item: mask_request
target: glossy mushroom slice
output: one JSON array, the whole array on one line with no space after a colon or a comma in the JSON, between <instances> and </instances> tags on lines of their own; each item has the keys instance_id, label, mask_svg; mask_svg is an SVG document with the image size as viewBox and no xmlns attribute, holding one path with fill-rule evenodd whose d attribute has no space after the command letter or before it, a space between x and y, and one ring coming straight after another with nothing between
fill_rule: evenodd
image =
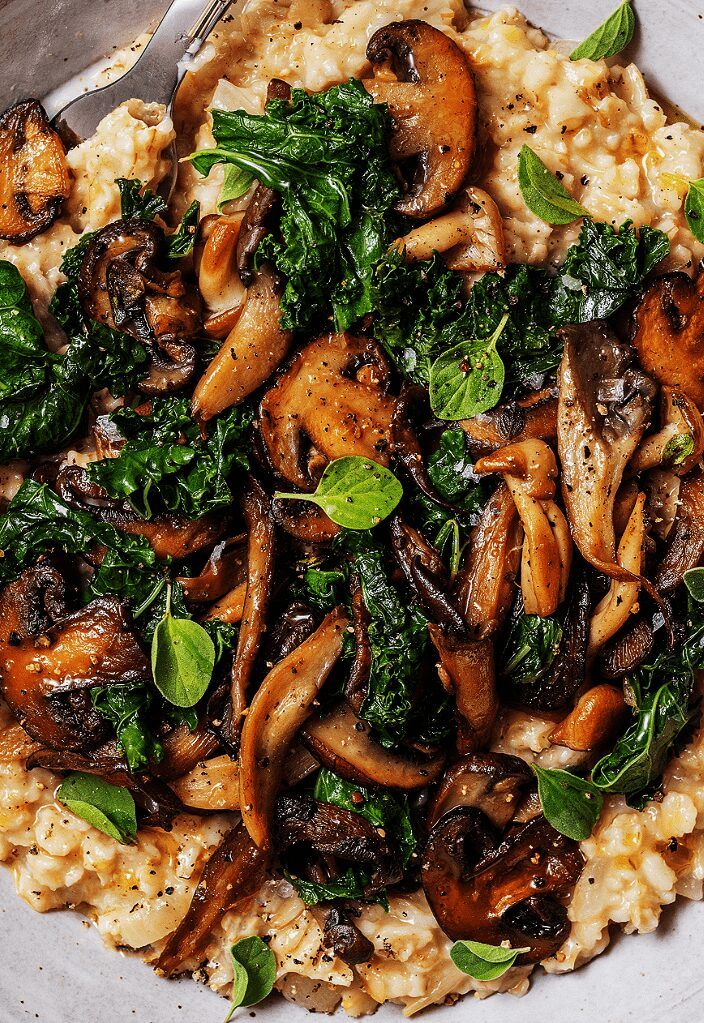
<instances>
[{"instance_id":1,"label":"glossy mushroom slice","mask_svg":"<svg viewBox=\"0 0 704 1023\"><path fill-rule=\"evenodd\" d=\"M536 962L555 953L569 934L570 925L563 900L571 894L583 868L583 860L577 843L559 834L540 815L526 824L510 826L503 836L482 811L474 807L458 807L441 817L431 831L422 859L422 883L430 906L441 927L452 940L470 939L493 945L508 941L512 947L527 947L531 950L520 957L522 963Z\"/></svg>"},{"instance_id":2,"label":"glossy mushroom slice","mask_svg":"<svg viewBox=\"0 0 704 1023\"><path fill-rule=\"evenodd\" d=\"M444 261L450 269L467 272L497 272L506 266L506 256L502 217L493 199L482 189L472 187L463 189L452 210L416 228L396 241L393 247L403 252L408 262L428 259L436 252L441 253Z\"/></svg>"},{"instance_id":3,"label":"glossy mushroom slice","mask_svg":"<svg viewBox=\"0 0 704 1023\"><path fill-rule=\"evenodd\" d=\"M499 708L499 703L495 675L493 644L489 639L474 640L464 635L443 632L437 625L430 623L427 628L439 657L438 672L440 680L447 692L454 697L458 718L457 749L460 754L468 754L486 746L490 738Z\"/></svg>"},{"instance_id":4,"label":"glossy mushroom slice","mask_svg":"<svg viewBox=\"0 0 704 1023\"><path fill-rule=\"evenodd\" d=\"M612 579L609 590L594 610L590 625L590 635L588 653L591 657L628 622L637 606L640 589L640 577L642 573L647 526L644 515L645 493L640 493L620 541L617 553L618 564L630 573L635 581Z\"/></svg>"},{"instance_id":5,"label":"glossy mushroom slice","mask_svg":"<svg viewBox=\"0 0 704 1023\"><path fill-rule=\"evenodd\" d=\"M427 825L430 830L445 814L458 807L474 807L482 811L494 826L501 830L507 827L527 791L534 785L534 776L529 766L519 757L501 753L476 753L465 757L449 768L443 777L428 815Z\"/></svg>"},{"instance_id":6,"label":"glossy mushroom slice","mask_svg":"<svg viewBox=\"0 0 704 1023\"><path fill-rule=\"evenodd\" d=\"M156 224L135 218L116 222L95 233L87 246L79 275L79 295L86 317L133 336L148 349L151 363L148 375L139 386L146 393L169 393L182 388L192 377L196 363L196 350L191 342L201 326L201 303L197 292L186 285L180 271L165 269L165 234Z\"/></svg>"},{"instance_id":7,"label":"glossy mushroom slice","mask_svg":"<svg viewBox=\"0 0 704 1023\"><path fill-rule=\"evenodd\" d=\"M469 450L475 458L509 445L525 440L537 439L551 441L557 436L557 391L553 388L545 388L520 399L499 405L492 409L460 423L468 438Z\"/></svg>"},{"instance_id":8,"label":"glossy mushroom slice","mask_svg":"<svg viewBox=\"0 0 704 1023\"><path fill-rule=\"evenodd\" d=\"M664 554L652 581L659 592L667 594L672 593L680 584L686 571L699 565L704 553L704 473L700 469L682 482L679 492L679 501L673 526L667 538Z\"/></svg>"},{"instance_id":9,"label":"glossy mushroom slice","mask_svg":"<svg viewBox=\"0 0 704 1023\"><path fill-rule=\"evenodd\" d=\"M671 273L656 279L645 292L636 312L633 344L638 353L639 360L645 371L661 383L683 392L692 399L700 410L704 409L704 273L700 270L696 278L692 279L685 273Z\"/></svg>"},{"instance_id":10,"label":"glossy mushroom slice","mask_svg":"<svg viewBox=\"0 0 704 1023\"><path fill-rule=\"evenodd\" d=\"M442 625L444 629L460 634L466 631L465 621L454 596L449 593L449 580L442 558L436 549L429 544L419 532L395 515L391 522L391 546L397 562L404 574L409 585L416 593L424 609L434 621Z\"/></svg>"},{"instance_id":11,"label":"glossy mushroom slice","mask_svg":"<svg viewBox=\"0 0 704 1023\"><path fill-rule=\"evenodd\" d=\"M59 215L70 192L70 178L63 145L58 135L52 129L43 107L35 100L30 99L16 104L7 110L0 119L0 237L21 245L49 228Z\"/></svg>"},{"instance_id":12,"label":"glossy mushroom slice","mask_svg":"<svg viewBox=\"0 0 704 1023\"><path fill-rule=\"evenodd\" d=\"M388 462L394 400L386 395L383 388L389 377L388 366L378 347L367 339L334 333L320 338L300 351L287 371L266 394L261 403L261 434L270 463L279 476L305 491L313 489L314 483L306 461L305 438L329 461L347 455L359 455L387 466ZM358 377L367 366L372 366L371 382L362 382Z\"/></svg>"},{"instance_id":13,"label":"glossy mushroom slice","mask_svg":"<svg viewBox=\"0 0 704 1023\"><path fill-rule=\"evenodd\" d=\"M562 331L565 347L559 371L558 448L562 470L563 496L573 539L584 558L597 569L614 578L633 579L617 562L614 520L614 503L625 469L641 440L650 420L656 388L652 380L634 365L635 351L620 342L604 323L596 322L567 328Z\"/></svg>"},{"instance_id":14,"label":"glossy mushroom slice","mask_svg":"<svg viewBox=\"0 0 704 1023\"><path fill-rule=\"evenodd\" d=\"M374 944L362 934L352 921L349 909L344 909L338 906L333 906L326 913L323 935L325 946L333 951L335 955L348 965L353 966L370 960L375 950Z\"/></svg>"},{"instance_id":15,"label":"glossy mushroom slice","mask_svg":"<svg viewBox=\"0 0 704 1023\"><path fill-rule=\"evenodd\" d=\"M690 472L700 461L704 452L704 424L701 414L692 400L682 392L663 385L661 389L660 427L657 432L646 437L632 458L629 468L636 473L659 468L683 476Z\"/></svg>"},{"instance_id":16,"label":"glossy mushroom slice","mask_svg":"<svg viewBox=\"0 0 704 1023\"><path fill-rule=\"evenodd\" d=\"M376 31L367 45L367 57L374 67L375 78L364 84L377 103L387 103L394 123L390 146L392 158L406 174L407 191L395 208L404 215L422 219L442 209L463 184L474 155L477 106L473 75L465 54L448 36L424 22L414 20L390 24Z\"/></svg>"},{"instance_id":17,"label":"glossy mushroom slice","mask_svg":"<svg viewBox=\"0 0 704 1023\"><path fill-rule=\"evenodd\" d=\"M574 708L552 731L549 736L551 743L564 746L578 752L589 752L608 745L621 732L628 710L622 691L607 685L597 685L582 695Z\"/></svg>"},{"instance_id":18,"label":"glossy mushroom slice","mask_svg":"<svg viewBox=\"0 0 704 1023\"><path fill-rule=\"evenodd\" d=\"M212 216L201 221L200 230L201 236L196 248L196 263L199 290L208 312L204 327L209 336L226 337L239 319L246 294L246 290L237 271L235 257L243 214L232 216Z\"/></svg>"}]
</instances>

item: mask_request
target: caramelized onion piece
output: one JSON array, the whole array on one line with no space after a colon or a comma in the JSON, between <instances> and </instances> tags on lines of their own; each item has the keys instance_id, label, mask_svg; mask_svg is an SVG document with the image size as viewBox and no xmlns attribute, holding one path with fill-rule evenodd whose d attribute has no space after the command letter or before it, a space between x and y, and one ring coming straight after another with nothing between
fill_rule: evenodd
<instances>
[{"instance_id":1,"label":"caramelized onion piece","mask_svg":"<svg viewBox=\"0 0 704 1023\"><path fill-rule=\"evenodd\" d=\"M550 733L550 743L567 747L575 751L589 752L611 743L622 729L624 719L627 715L627 708L622 692L609 685L600 685L590 689L582 695L573 710Z\"/></svg>"},{"instance_id":2,"label":"caramelized onion piece","mask_svg":"<svg viewBox=\"0 0 704 1023\"><path fill-rule=\"evenodd\" d=\"M71 183L63 145L58 135L53 131L43 108L38 101L30 99L11 106L0 118L0 237L22 245L49 228L59 215L70 192Z\"/></svg>"},{"instance_id":3,"label":"caramelized onion piece","mask_svg":"<svg viewBox=\"0 0 704 1023\"><path fill-rule=\"evenodd\" d=\"M473 640L450 633L446 634L435 624L429 622L428 631L439 656L438 673L443 686L454 698L458 716L457 748L460 754L472 753L488 744L499 707L499 703L495 678L493 645L490 639Z\"/></svg>"},{"instance_id":4,"label":"caramelized onion piece","mask_svg":"<svg viewBox=\"0 0 704 1023\"><path fill-rule=\"evenodd\" d=\"M684 480L680 488L679 505L674 524L670 532L666 543L665 552L656 572L653 582L657 590L662 593L671 593L679 586L686 571L698 565L704 555L704 473L699 469L695 474Z\"/></svg>"},{"instance_id":5,"label":"caramelized onion piece","mask_svg":"<svg viewBox=\"0 0 704 1023\"><path fill-rule=\"evenodd\" d=\"M554 388L546 388L530 394L523 398L505 403L460 423L467 436L471 453L476 457L492 452L507 445L525 440L538 439L551 441L557 436L557 394Z\"/></svg>"},{"instance_id":6,"label":"caramelized onion piece","mask_svg":"<svg viewBox=\"0 0 704 1023\"><path fill-rule=\"evenodd\" d=\"M642 572L646 531L646 525L644 517L645 493L640 493L638 497L619 545L617 556L619 565L635 578L635 582L612 579L609 590L594 610L590 625L589 652L591 657L626 624L637 605L640 589L639 578Z\"/></svg>"},{"instance_id":7,"label":"caramelized onion piece","mask_svg":"<svg viewBox=\"0 0 704 1023\"><path fill-rule=\"evenodd\" d=\"M315 700L341 653L345 631L350 623L342 609L338 608L330 613L312 636L271 670L255 695L244 723L240 752L241 788L243 821L252 839L259 848L268 849L271 845L271 816L281 778L285 756L296 734L312 711Z\"/></svg>"},{"instance_id":8,"label":"caramelized onion piece","mask_svg":"<svg viewBox=\"0 0 704 1023\"><path fill-rule=\"evenodd\" d=\"M409 791L427 786L439 776L445 761L443 754L424 761L399 752L386 750L372 737L369 725L359 719L347 704L343 704L334 710L319 718L309 720L302 729L301 738L321 763L349 781L365 786L370 785Z\"/></svg>"},{"instance_id":9,"label":"caramelized onion piece","mask_svg":"<svg viewBox=\"0 0 704 1023\"><path fill-rule=\"evenodd\" d=\"M496 828L502 830L507 827L527 790L534 785L534 776L529 766L519 757L501 753L476 753L464 757L451 767L443 777L428 815L427 825L430 830L443 815L458 807L474 807L482 811Z\"/></svg>"},{"instance_id":10,"label":"caramelized onion piece","mask_svg":"<svg viewBox=\"0 0 704 1023\"><path fill-rule=\"evenodd\" d=\"M225 913L256 893L265 880L269 857L252 842L243 824L239 823L225 835L222 842L212 854L206 865L195 892L187 914L169 939L156 964L157 970L168 977L186 969L186 962L201 960L213 931Z\"/></svg>"}]
</instances>

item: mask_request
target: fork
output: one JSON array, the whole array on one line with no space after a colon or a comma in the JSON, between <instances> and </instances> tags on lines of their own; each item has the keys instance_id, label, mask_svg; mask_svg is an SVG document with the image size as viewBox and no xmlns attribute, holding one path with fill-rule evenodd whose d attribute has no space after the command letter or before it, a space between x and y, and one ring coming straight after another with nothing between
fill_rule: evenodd
<instances>
[{"instance_id":1,"label":"fork","mask_svg":"<svg viewBox=\"0 0 704 1023\"><path fill-rule=\"evenodd\" d=\"M233 0L211 0L204 4L204 0L173 0L135 65L116 81L106 86L79 96L56 114L53 124L68 149L76 146L94 134L101 120L117 106L132 98L164 104L171 114L176 93L188 69L214 27L230 6ZM171 166L160 188L160 192L168 198L173 190L178 169L175 144L171 148Z\"/></svg>"}]
</instances>

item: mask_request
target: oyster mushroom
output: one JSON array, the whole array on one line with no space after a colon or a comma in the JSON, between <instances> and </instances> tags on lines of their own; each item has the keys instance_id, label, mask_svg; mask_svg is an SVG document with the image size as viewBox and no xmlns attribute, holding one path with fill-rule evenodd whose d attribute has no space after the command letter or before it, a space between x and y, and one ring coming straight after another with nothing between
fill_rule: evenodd
<instances>
[{"instance_id":1,"label":"oyster mushroom","mask_svg":"<svg viewBox=\"0 0 704 1023\"><path fill-rule=\"evenodd\" d=\"M494 826L501 830L507 827L527 791L533 786L535 779L530 767L519 757L501 753L476 753L464 757L449 768L443 777L428 815L427 826L431 830L440 818L457 807L474 807L482 811Z\"/></svg>"},{"instance_id":2,"label":"oyster mushroom","mask_svg":"<svg viewBox=\"0 0 704 1023\"><path fill-rule=\"evenodd\" d=\"M591 657L627 623L637 605L640 589L640 577L642 572L646 534L646 524L644 516L645 494L641 493L638 497L620 542L617 554L618 564L630 574L632 581L612 579L609 590L594 610L590 625L590 632L588 653Z\"/></svg>"},{"instance_id":3,"label":"oyster mushroom","mask_svg":"<svg viewBox=\"0 0 704 1023\"><path fill-rule=\"evenodd\" d=\"M621 732L624 720L627 716L628 709L622 691L607 685L600 685L592 688L582 695L574 708L552 731L549 737L551 743L567 747L575 751L588 752L607 745Z\"/></svg>"},{"instance_id":4,"label":"oyster mushroom","mask_svg":"<svg viewBox=\"0 0 704 1023\"><path fill-rule=\"evenodd\" d=\"M679 492L679 502L673 526L667 538L664 554L653 578L653 583L658 592L666 594L672 593L680 584L686 571L699 565L704 553L704 472L698 470L682 482Z\"/></svg>"},{"instance_id":5,"label":"oyster mushroom","mask_svg":"<svg viewBox=\"0 0 704 1023\"><path fill-rule=\"evenodd\" d=\"M617 564L614 520L614 504L624 471L640 442L650 419L655 391L654 382L634 365L634 351L617 340L606 324L595 322L566 328L561 333L566 346L559 371L558 448L561 464L564 501L573 539L583 557L598 570L613 578L633 580L633 576Z\"/></svg>"},{"instance_id":6,"label":"oyster mushroom","mask_svg":"<svg viewBox=\"0 0 704 1023\"><path fill-rule=\"evenodd\" d=\"M210 336L225 337L230 333L240 316L246 293L235 264L235 256L243 214L232 216L213 216L202 223L202 236L198 248L197 273L199 290L208 311L208 316L203 326Z\"/></svg>"},{"instance_id":7,"label":"oyster mushroom","mask_svg":"<svg viewBox=\"0 0 704 1023\"><path fill-rule=\"evenodd\" d=\"M469 187L462 190L452 210L416 228L393 243L393 247L402 251L409 262L431 258L434 252L442 254L444 262L452 270L470 272L496 272L507 266L502 217L495 202L488 193L478 187Z\"/></svg>"},{"instance_id":8,"label":"oyster mushroom","mask_svg":"<svg viewBox=\"0 0 704 1023\"><path fill-rule=\"evenodd\" d=\"M701 414L692 400L685 394L663 385L661 392L660 430L644 438L631 460L629 468L636 473L657 468L670 471L679 476L684 476L698 464L704 452L704 424Z\"/></svg>"},{"instance_id":9,"label":"oyster mushroom","mask_svg":"<svg viewBox=\"0 0 704 1023\"><path fill-rule=\"evenodd\" d=\"M499 704L495 676L493 645L490 639L473 640L465 636L444 632L431 622L427 628L439 657L438 672L443 687L454 697L458 718L457 750L461 754L474 752L488 743L499 708Z\"/></svg>"},{"instance_id":10,"label":"oyster mushroom","mask_svg":"<svg viewBox=\"0 0 704 1023\"><path fill-rule=\"evenodd\" d=\"M70 192L71 183L63 144L51 126L43 108L37 100L29 99L11 106L0 118L0 237L16 244L24 244L49 228L59 215Z\"/></svg>"},{"instance_id":11,"label":"oyster mushroom","mask_svg":"<svg viewBox=\"0 0 704 1023\"><path fill-rule=\"evenodd\" d=\"M443 561L437 550L429 545L417 530L405 523L399 516L395 515L391 523L391 546L397 561L403 572L409 585L416 593L425 611L436 621L441 623L445 629L462 634L467 627L462 614L453 596L449 594L449 582Z\"/></svg>"},{"instance_id":12,"label":"oyster mushroom","mask_svg":"<svg viewBox=\"0 0 704 1023\"><path fill-rule=\"evenodd\" d=\"M375 78L364 83L376 103L387 103L395 126L390 143L391 159L397 163L406 183L406 192L396 206L398 212L410 217L423 219L443 208L463 184L474 155L477 106L473 75L466 56L456 43L442 32L421 21L413 20L389 24L375 32L367 45L367 57L374 67Z\"/></svg>"},{"instance_id":13,"label":"oyster mushroom","mask_svg":"<svg viewBox=\"0 0 704 1023\"><path fill-rule=\"evenodd\" d=\"M505 403L460 423L468 438L468 445L473 457L478 457L510 444L533 439L553 441L557 434L557 394L555 388L546 388L519 399Z\"/></svg>"}]
</instances>

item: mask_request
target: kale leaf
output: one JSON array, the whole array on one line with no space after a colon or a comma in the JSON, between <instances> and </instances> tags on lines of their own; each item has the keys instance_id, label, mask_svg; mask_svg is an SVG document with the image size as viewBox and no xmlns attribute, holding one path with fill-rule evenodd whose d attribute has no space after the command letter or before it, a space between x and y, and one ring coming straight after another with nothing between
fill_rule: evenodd
<instances>
[{"instance_id":1,"label":"kale leaf","mask_svg":"<svg viewBox=\"0 0 704 1023\"><path fill-rule=\"evenodd\" d=\"M115 183L118 187L121 203L121 215L123 219L140 219L152 221L158 216L163 217L168 211L167 203L163 198L145 186L140 179L132 179L118 178Z\"/></svg>"},{"instance_id":2,"label":"kale leaf","mask_svg":"<svg viewBox=\"0 0 704 1023\"><path fill-rule=\"evenodd\" d=\"M155 702L156 692L154 688L143 683L95 687L91 691L91 698L93 706L99 715L113 726L117 740L125 755L130 771L137 771L147 767L151 759L158 762L163 756L163 748L151 729L149 722L149 714Z\"/></svg>"},{"instance_id":3,"label":"kale leaf","mask_svg":"<svg viewBox=\"0 0 704 1023\"><path fill-rule=\"evenodd\" d=\"M379 891L372 900L364 895L369 882L369 875L359 867L350 867L342 876L324 883L310 881L284 872L287 880L291 883L306 906L311 906L340 899L349 899L379 902L388 908L385 896Z\"/></svg>"},{"instance_id":4,"label":"kale leaf","mask_svg":"<svg viewBox=\"0 0 704 1023\"><path fill-rule=\"evenodd\" d=\"M561 624L556 617L543 617L521 613L513 621L503 651L502 672L513 684L523 686L533 684L546 673L553 663L558 652L563 633Z\"/></svg>"},{"instance_id":5,"label":"kale leaf","mask_svg":"<svg viewBox=\"0 0 704 1023\"><path fill-rule=\"evenodd\" d=\"M200 205L198 201L194 201L185 212L178 228L169 238L167 253L169 259L174 260L180 259L192 253L194 248L198 230L200 211Z\"/></svg>"}]
</instances>

